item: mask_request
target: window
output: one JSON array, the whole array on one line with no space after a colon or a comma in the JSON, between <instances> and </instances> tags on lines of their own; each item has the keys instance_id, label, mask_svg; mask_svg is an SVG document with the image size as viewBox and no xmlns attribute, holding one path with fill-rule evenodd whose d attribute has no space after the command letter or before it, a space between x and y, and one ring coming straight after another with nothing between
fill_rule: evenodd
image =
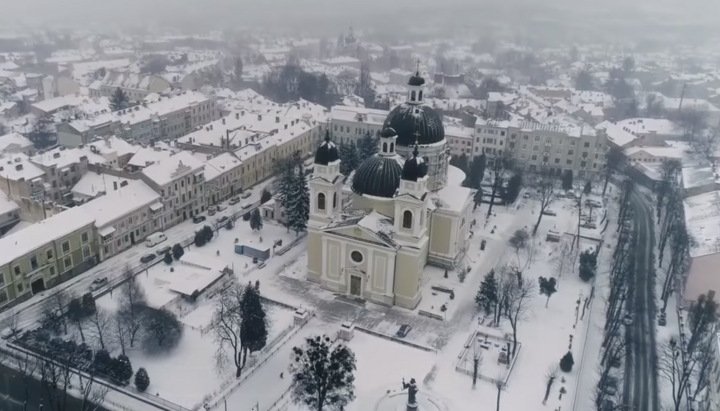
<instances>
[{"instance_id":1,"label":"window","mask_svg":"<svg viewBox=\"0 0 720 411\"><path fill-rule=\"evenodd\" d=\"M590 147L590 143L589 142L585 142L584 145L585 148L589 148Z\"/></svg>"},{"instance_id":2,"label":"window","mask_svg":"<svg viewBox=\"0 0 720 411\"><path fill-rule=\"evenodd\" d=\"M17 286L18 294L21 294L23 292L24 288L22 283L18 283Z\"/></svg>"},{"instance_id":3,"label":"window","mask_svg":"<svg viewBox=\"0 0 720 411\"><path fill-rule=\"evenodd\" d=\"M403 212L403 220L402 227L407 229L411 229L412 227L412 222L413 216L411 211L407 210Z\"/></svg>"},{"instance_id":4,"label":"window","mask_svg":"<svg viewBox=\"0 0 720 411\"><path fill-rule=\"evenodd\" d=\"M382 149L383 153L387 153L388 146L387 143L383 143Z\"/></svg>"},{"instance_id":5,"label":"window","mask_svg":"<svg viewBox=\"0 0 720 411\"><path fill-rule=\"evenodd\" d=\"M90 258L91 256L91 250L90 246L85 246L84 248L83 246L82 252L83 260L86 260Z\"/></svg>"},{"instance_id":6,"label":"window","mask_svg":"<svg viewBox=\"0 0 720 411\"><path fill-rule=\"evenodd\" d=\"M568 155L573 155L574 154L574 150L569 150L568 153Z\"/></svg>"},{"instance_id":7,"label":"window","mask_svg":"<svg viewBox=\"0 0 720 411\"><path fill-rule=\"evenodd\" d=\"M535 136L534 141L539 141L540 140L540 136Z\"/></svg>"},{"instance_id":8,"label":"window","mask_svg":"<svg viewBox=\"0 0 720 411\"><path fill-rule=\"evenodd\" d=\"M391 153L394 152L394 143L390 143L390 151Z\"/></svg>"},{"instance_id":9,"label":"window","mask_svg":"<svg viewBox=\"0 0 720 411\"><path fill-rule=\"evenodd\" d=\"M529 136L528 135L524 135L523 138L523 140L528 140L529 138Z\"/></svg>"},{"instance_id":10,"label":"window","mask_svg":"<svg viewBox=\"0 0 720 411\"><path fill-rule=\"evenodd\" d=\"M555 164L559 164L560 163L560 159L559 158L555 158L554 161Z\"/></svg>"},{"instance_id":11,"label":"window","mask_svg":"<svg viewBox=\"0 0 720 411\"><path fill-rule=\"evenodd\" d=\"M360 263L362 262L364 258L362 253L356 250L355 250L351 252L350 256L352 261L356 263Z\"/></svg>"},{"instance_id":12,"label":"window","mask_svg":"<svg viewBox=\"0 0 720 411\"><path fill-rule=\"evenodd\" d=\"M587 158L588 157L588 153L587 152L583 152L582 155L583 158Z\"/></svg>"},{"instance_id":13,"label":"window","mask_svg":"<svg viewBox=\"0 0 720 411\"><path fill-rule=\"evenodd\" d=\"M333 208L334 210L337 206L337 193L333 193Z\"/></svg>"},{"instance_id":14,"label":"window","mask_svg":"<svg viewBox=\"0 0 720 411\"><path fill-rule=\"evenodd\" d=\"M2 273L0 273L0 286L4 286L5 285L4 274Z\"/></svg>"},{"instance_id":15,"label":"window","mask_svg":"<svg viewBox=\"0 0 720 411\"><path fill-rule=\"evenodd\" d=\"M81 239L83 244L88 242L89 238L89 237L87 232L83 232L81 236Z\"/></svg>"},{"instance_id":16,"label":"window","mask_svg":"<svg viewBox=\"0 0 720 411\"><path fill-rule=\"evenodd\" d=\"M30 260L31 266L31 270L34 270L38 268L38 263L37 258L36 256L32 256Z\"/></svg>"},{"instance_id":17,"label":"window","mask_svg":"<svg viewBox=\"0 0 720 411\"><path fill-rule=\"evenodd\" d=\"M13 270L16 276L22 275L21 274L21 270L20 265L15 265L13 268Z\"/></svg>"},{"instance_id":18,"label":"window","mask_svg":"<svg viewBox=\"0 0 720 411\"><path fill-rule=\"evenodd\" d=\"M568 165L572 165L572 160L566 160L566 164Z\"/></svg>"},{"instance_id":19,"label":"window","mask_svg":"<svg viewBox=\"0 0 720 411\"><path fill-rule=\"evenodd\" d=\"M416 99L416 93L413 89L413 91L411 91L411 101L415 101Z\"/></svg>"},{"instance_id":20,"label":"window","mask_svg":"<svg viewBox=\"0 0 720 411\"><path fill-rule=\"evenodd\" d=\"M64 241L66 242L63 242L61 248L64 255L70 251L70 246L69 241Z\"/></svg>"},{"instance_id":21,"label":"window","mask_svg":"<svg viewBox=\"0 0 720 411\"><path fill-rule=\"evenodd\" d=\"M418 96L418 100L421 101L423 97L423 92L424 91L420 90Z\"/></svg>"},{"instance_id":22,"label":"window","mask_svg":"<svg viewBox=\"0 0 720 411\"><path fill-rule=\"evenodd\" d=\"M537 155L534 154L531 156L531 160L537 160Z\"/></svg>"},{"instance_id":23,"label":"window","mask_svg":"<svg viewBox=\"0 0 720 411\"><path fill-rule=\"evenodd\" d=\"M325 194L323 193L319 193L317 197L317 206L318 210L325 210Z\"/></svg>"},{"instance_id":24,"label":"window","mask_svg":"<svg viewBox=\"0 0 720 411\"><path fill-rule=\"evenodd\" d=\"M533 146L533 151L539 151L539 146Z\"/></svg>"},{"instance_id":25,"label":"window","mask_svg":"<svg viewBox=\"0 0 720 411\"><path fill-rule=\"evenodd\" d=\"M0 291L0 305L2 305L8 302L8 298L7 293L4 289L1 293Z\"/></svg>"},{"instance_id":26,"label":"window","mask_svg":"<svg viewBox=\"0 0 720 411\"><path fill-rule=\"evenodd\" d=\"M586 167L586 163L587 165L586 161L581 161L581 167L584 167L582 168Z\"/></svg>"},{"instance_id":27,"label":"window","mask_svg":"<svg viewBox=\"0 0 720 411\"><path fill-rule=\"evenodd\" d=\"M49 269L50 275L52 276L56 275L56 270L54 266L50 266Z\"/></svg>"}]
</instances>

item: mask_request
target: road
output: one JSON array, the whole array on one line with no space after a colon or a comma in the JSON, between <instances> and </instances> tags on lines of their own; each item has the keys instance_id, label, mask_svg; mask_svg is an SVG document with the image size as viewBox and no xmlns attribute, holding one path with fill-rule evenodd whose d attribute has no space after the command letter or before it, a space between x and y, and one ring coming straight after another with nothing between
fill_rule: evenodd
<instances>
[{"instance_id":1,"label":"road","mask_svg":"<svg viewBox=\"0 0 720 411\"><path fill-rule=\"evenodd\" d=\"M20 328L25 329L33 326L41 316L42 302L49 294L57 289L65 289L71 294L79 296L88 292L91 283L97 278L107 277L112 285L112 280L121 276L126 266L134 267L140 264L140 257L155 250L184 241L194 235L195 230L205 224L211 225L210 220L226 215L230 215L241 210L241 204L248 203L255 204L246 211L252 211L259 202L263 188L274 180L270 179L255 186L250 197L233 206L228 206L225 210L214 215L204 222L196 225L191 220L187 220L165 231L168 240L149 248L143 243L139 243L125 251L104 261L87 271L53 288L34 295L30 299L19 304L11 309L0 314L0 323L14 313L17 317L17 323ZM228 205L227 201L222 203ZM206 211L203 215L207 215Z\"/></svg>"},{"instance_id":2,"label":"road","mask_svg":"<svg viewBox=\"0 0 720 411\"><path fill-rule=\"evenodd\" d=\"M655 241L652 209L642 195L636 191L631 197L631 204L634 210L634 229L632 239L635 243L634 268L631 280L631 296L628 301L628 309L632 311L634 317L632 325L626 327L626 339L628 346L625 364L625 370L623 402L635 411L655 411L659 408L656 366L657 359L656 350L655 325L654 266L653 250Z\"/></svg>"}]
</instances>

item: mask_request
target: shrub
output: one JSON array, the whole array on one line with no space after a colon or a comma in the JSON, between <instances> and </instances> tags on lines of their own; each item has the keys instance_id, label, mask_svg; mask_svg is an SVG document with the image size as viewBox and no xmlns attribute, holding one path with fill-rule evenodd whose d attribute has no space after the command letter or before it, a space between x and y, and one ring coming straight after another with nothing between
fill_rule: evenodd
<instances>
[{"instance_id":1,"label":"shrub","mask_svg":"<svg viewBox=\"0 0 720 411\"><path fill-rule=\"evenodd\" d=\"M143 368L139 368L135 375L135 385L139 392L144 392L148 388L150 381L147 371Z\"/></svg>"},{"instance_id":2,"label":"shrub","mask_svg":"<svg viewBox=\"0 0 720 411\"><path fill-rule=\"evenodd\" d=\"M168 265L172 264L173 260L173 258L169 250L165 254L163 259L166 264Z\"/></svg>"},{"instance_id":3,"label":"shrub","mask_svg":"<svg viewBox=\"0 0 720 411\"><path fill-rule=\"evenodd\" d=\"M88 316L93 315L96 311L96 306L95 301L91 293L89 292L82 296L82 308L85 315Z\"/></svg>"},{"instance_id":4,"label":"shrub","mask_svg":"<svg viewBox=\"0 0 720 411\"><path fill-rule=\"evenodd\" d=\"M579 275L582 280L587 282L595 276L597 265L597 257L595 253L590 250L586 250L580 254Z\"/></svg>"},{"instance_id":5,"label":"shrub","mask_svg":"<svg viewBox=\"0 0 720 411\"><path fill-rule=\"evenodd\" d=\"M564 372L569 372L571 371L574 364L574 360L571 352L569 351L561 358L560 363L560 369Z\"/></svg>"},{"instance_id":6,"label":"shrub","mask_svg":"<svg viewBox=\"0 0 720 411\"><path fill-rule=\"evenodd\" d=\"M206 242L210 242L214 235L214 233L211 227L207 225L205 225L201 231L202 233L205 237Z\"/></svg>"},{"instance_id":7,"label":"shrub","mask_svg":"<svg viewBox=\"0 0 720 411\"><path fill-rule=\"evenodd\" d=\"M251 214L249 213L245 213L243 216L243 220L245 221L249 221L251 217Z\"/></svg>"},{"instance_id":8,"label":"shrub","mask_svg":"<svg viewBox=\"0 0 720 411\"><path fill-rule=\"evenodd\" d=\"M110 370L109 370L111 363L113 360L107 350L103 349L96 351L93 363L93 366L96 372L104 375L108 375Z\"/></svg>"},{"instance_id":9,"label":"shrub","mask_svg":"<svg viewBox=\"0 0 720 411\"><path fill-rule=\"evenodd\" d=\"M196 232L194 240L194 245L198 247L201 247L205 245L207 241L203 231L198 231L200 232Z\"/></svg>"},{"instance_id":10,"label":"shrub","mask_svg":"<svg viewBox=\"0 0 720 411\"><path fill-rule=\"evenodd\" d=\"M111 361L110 368L110 376L118 383L124 385L128 384L133 374L131 362L127 356L121 354L116 358Z\"/></svg>"},{"instance_id":11,"label":"shrub","mask_svg":"<svg viewBox=\"0 0 720 411\"><path fill-rule=\"evenodd\" d=\"M179 260L184 254L184 250L182 246L178 243L177 243L173 246L172 251L174 260Z\"/></svg>"}]
</instances>

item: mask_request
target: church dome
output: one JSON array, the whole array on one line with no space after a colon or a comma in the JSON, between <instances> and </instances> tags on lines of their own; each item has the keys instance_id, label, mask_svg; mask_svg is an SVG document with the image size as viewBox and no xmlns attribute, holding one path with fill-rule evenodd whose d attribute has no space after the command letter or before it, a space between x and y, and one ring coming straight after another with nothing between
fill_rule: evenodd
<instances>
[{"instance_id":1,"label":"church dome","mask_svg":"<svg viewBox=\"0 0 720 411\"><path fill-rule=\"evenodd\" d=\"M397 136L397 132L391 127L386 127L388 128L384 128L380 134L381 137L386 138L390 138L395 137Z\"/></svg>"},{"instance_id":2,"label":"church dome","mask_svg":"<svg viewBox=\"0 0 720 411\"><path fill-rule=\"evenodd\" d=\"M387 117L383 125L383 129L392 128L398 133L397 145L411 147L417 142L420 145L429 145L443 141L445 137L443 123L439 114L429 106L425 105L410 104L406 102L401 104L393 109Z\"/></svg>"},{"instance_id":3,"label":"church dome","mask_svg":"<svg viewBox=\"0 0 720 411\"><path fill-rule=\"evenodd\" d=\"M425 84L425 80L424 79L420 74L419 72L416 72L414 76L413 76L409 79L408 84L410 86L421 86Z\"/></svg>"},{"instance_id":4,"label":"church dome","mask_svg":"<svg viewBox=\"0 0 720 411\"><path fill-rule=\"evenodd\" d=\"M330 139L329 130L327 130L324 142L320 145L316 151L314 163L320 165L327 165L335 161L339 160L339 155L337 147Z\"/></svg>"},{"instance_id":5,"label":"church dome","mask_svg":"<svg viewBox=\"0 0 720 411\"><path fill-rule=\"evenodd\" d=\"M419 179L423 178L427 175L428 165L424 158L420 157L418 151L417 146L413 153L413 157L408 160L404 163L401 175L402 180L415 182Z\"/></svg>"},{"instance_id":6,"label":"church dome","mask_svg":"<svg viewBox=\"0 0 720 411\"><path fill-rule=\"evenodd\" d=\"M368 158L359 166L354 175L352 185L353 192L360 195L367 195L379 197L392 198L399 187L403 168L398 161L398 156L383 156L375 155Z\"/></svg>"}]
</instances>

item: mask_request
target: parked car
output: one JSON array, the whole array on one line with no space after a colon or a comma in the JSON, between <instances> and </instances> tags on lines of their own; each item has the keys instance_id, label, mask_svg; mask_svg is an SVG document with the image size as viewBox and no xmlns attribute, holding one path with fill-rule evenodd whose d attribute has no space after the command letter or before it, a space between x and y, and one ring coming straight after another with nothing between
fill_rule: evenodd
<instances>
[{"instance_id":1,"label":"parked car","mask_svg":"<svg viewBox=\"0 0 720 411\"><path fill-rule=\"evenodd\" d=\"M230 205L234 205L239 203L240 202L240 198L238 197L233 197L229 202Z\"/></svg>"},{"instance_id":2,"label":"parked car","mask_svg":"<svg viewBox=\"0 0 720 411\"><path fill-rule=\"evenodd\" d=\"M208 215L211 216L215 215L216 211L216 207L214 206L210 206L208 209Z\"/></svg>"},{"instance_id":3,"label":"parked car","mask_svg":"<svg viewBox=\"0 0 720 411\"><path fill-rule=\"evenodd\" d=\"M165 246L157 250L156 253L159 256L163 256L169 251L170 251L172 247L168 245L169 246Z\"/></svg>"},{"instance_id":4,"label":"parked car","mask_svg":"<svg viewBox=\"0 0 720 411\"><path fill-rule=\"evenodd\" d=\"M206 220L206 217L202 215L195 215L193 218L193 223L197 224L198 223L202 222Z\"/></svg>"},{"instance_id":5,"label":"parked car","mask_svg":"<svg viewBox=\"0 0 720 411\"><path fill-rule=\"evenodd\" d=\"M243 203L241 207L242 209L246 209L251 207L252 205L251 203L245 202L247 203Z\"/></svg>"},{"instance_id":6,"label":"parked car","mask_svg":"<svg viewBox=\"0 0 720 411\"><path fill-rule=\"evenodd\" d=\"M658 322L659 326L666 326L667 322L666 317L666 313L661 311Z\"/></svg>"},{"instance_id":7,"label":"parked car","mask_svg":"<svg viewBox=\"0 0 720 411\"><path fill-rule=\"evenodd\" d=\"M407 324L403 324L398 330L396 334L397 337L399 338L403 338L409 333L412 328L411 326Z\"/></svg>"},{"instance_id":8,"label":"parked car","mask_svg":"<svg viewBox=\"0 0 720 411\"><path fill-rule=\"evenodd\" d=\"M584 228L592 229L596 229L597 227L595 223L593 222L586 222L581 226Z\"/></svg>"},{"instance_id":9,"label":"parked car","mask_svg":"<svg viewBox=\"0 0 720 411\"><path fill-rule=\"evenodd\" d=\"M222 224L226 222L229 218L230 217L225 216L221 216L215 221L219 224Z\"/></svg>"},{"instance_id":10,"label":"parked car","mask_svg":"<svg viewBox=\"0 0 720 411\"><path fill-rule=\"evenodd\" d=\"M557 214L556 212L552 210L547 209L543 211L543 215L553 216L557 216Z\"/></svg>"},{"instance_id":11,"label":"parked car","mask_svg":"<svg viewBox=\"0 0 720 411\"><path fill-rule=\"evenodd\" d=\"M243 192L241 196L243 198L241 199L246 199L250 197L252 195L252 191L250 190L246 190L248 191Z\"/></svg>"},{"instance_id":12,"label":"parked car","mask_svg":"<svg viewBox=\"0 0 720 411\"><path fill-rule=\"evenodd\" d=\"M227 209L227 206L219 205L216 208L217 212L219 212L223 211Z\"/></svg>"},{"instance_id":13,"label":"parked car","mask_svg":"<svg viewBox=\"0 0 720 411\"><path fill-rule=\"evenodd\" d=\"M148 247L152 247L158 244L167 240L167 236L163 233L161 232L157 232L159 233L154 233L148 236L145 242L146 246Z\"/></svg>"},{"instance_id":14,"label":"parked car","mask_svg":"<svg viewBox=\"0 0 720 411\"><path fill-rule=\"evenodd\" d=\"M140 258L140 262L144 264L148 263L152 261L156 258L156 255L154 253L150 253L145 255Z\"/></svg>"},{"instance_id":15,"label":"parked car","mask_svg":"<svg viewBox=\"0 0 720 411\"><path fill-rule=\"evenodd\" d=\"M89 287L91 291L95 291L107 285L108 281L107 277L103 277L101 278L97 278L93 280Z\"/></svg>"},{"instance_id":16,"label":"parked car","mask_svg":"<svg viewBox=\"0 0 720 411\"><path fill-rule=\"evenodd\" d=\"M633 324L633 319L632 315L628 313L628 314L625 315L623 321L626 326L629 326Z\"/></svg>"},{"instance_id":17,"label":"parked car","mask_svg":"<svg viewBox=\"0 0 720 411\"><path fill-rule=\"evenodd\" d=\"M523 195L523 198L528 199L531 197L531 193L527 192L526 191Z\"/></svg>"}]
</instances>

